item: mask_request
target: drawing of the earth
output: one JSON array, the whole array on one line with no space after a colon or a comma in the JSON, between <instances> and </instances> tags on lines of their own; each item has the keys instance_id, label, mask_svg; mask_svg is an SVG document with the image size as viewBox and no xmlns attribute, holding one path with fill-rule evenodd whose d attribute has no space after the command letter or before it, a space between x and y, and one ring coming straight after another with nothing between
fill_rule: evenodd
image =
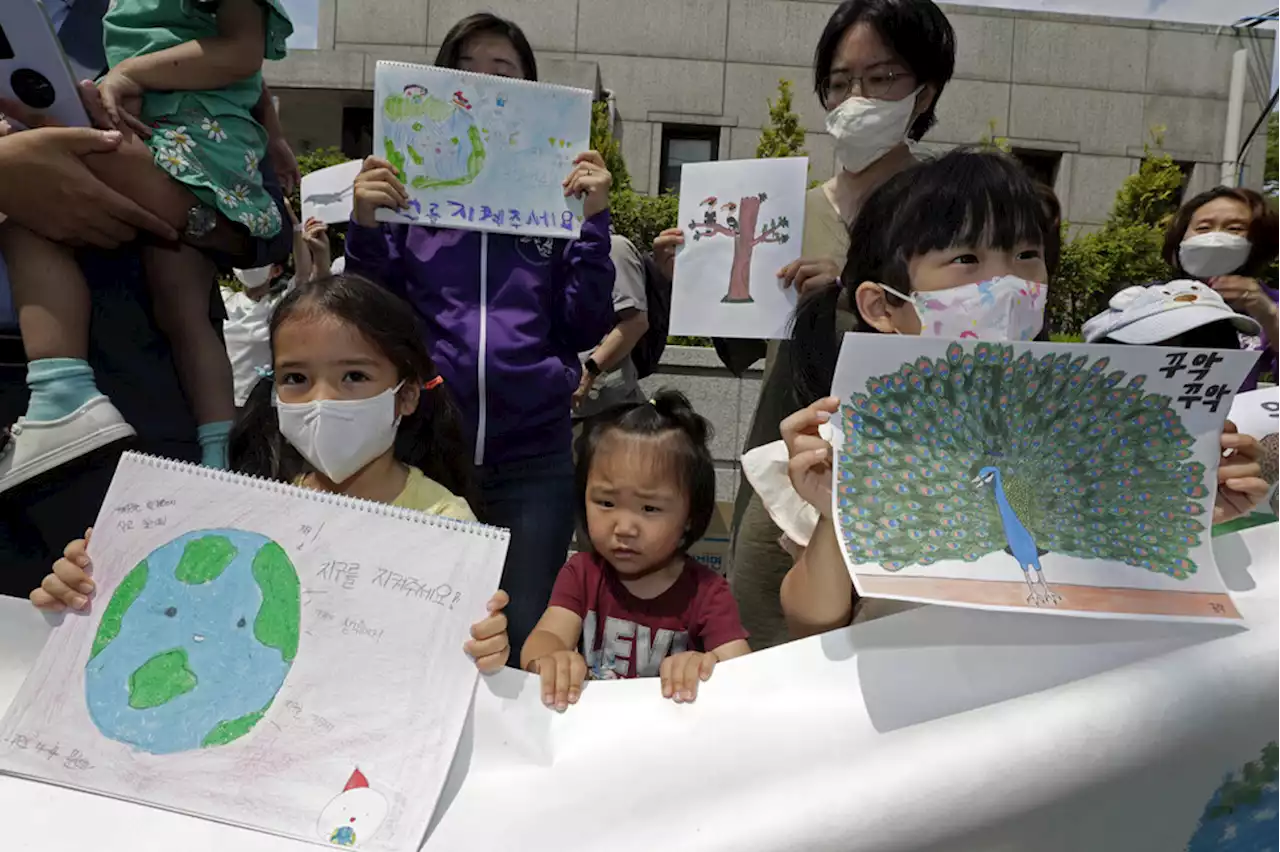
<instances>
[{"instance_id":1,"label":"drawing of the earth","mask_svg":"<svg viewBox=\"0 0 1280 852\"><path fill-rule=\"evenodd\" d=\"M1228 773L1206 806L1193 836L1186 846L1186 852L1274 852L1277 848L1277 825L1280 818L1280 802L1277 795L1279 781L1277 767L1279 750L1275 741L1266 745L1257 759L1248 762L1237 772Z\"/></svg>"},{"instance_id":2,"label":"drawing of the earth","mask_svg":"<svg viewBox=\"0 0 1280 852\"><path fill-rule=\"evenodd\" d=\"M156 755L227 744L248 733L260 720L281 687L298 649L300 615L299 579L282 547L262 535L234 529L190 532L156 549L126 575L106 605L86 668L86 698L91 718L103 735Z\"/></svg>"},{"instance_id":3,"label":"drawing of the earth","mask_svg":"<svg viewBox=\"0 0 1280 852\"><path fill-rule=\"evenodd\" d=\"M466 185L474 180L483 168L486 156L484 138L473 117L469 103L458 93L450 97L438 97L420 89L401 95L390 96L384 100L384 152L389 162L396 166L407 183L418 190Z\"/></svg>"}]
</instances>

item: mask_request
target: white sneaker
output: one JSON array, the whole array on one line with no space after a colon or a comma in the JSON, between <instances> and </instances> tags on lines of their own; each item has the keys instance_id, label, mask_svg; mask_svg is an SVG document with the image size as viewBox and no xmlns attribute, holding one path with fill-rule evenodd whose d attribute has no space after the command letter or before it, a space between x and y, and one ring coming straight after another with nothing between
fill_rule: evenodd
<instances>
[{"instance_id":1,"label":"white sneaker","mask_svg":"<svg viewBox=\"0 0 1280 852\"><path fill-rule=\"evenodd\" d=\"M10 429L8 442L0 451L0 493L104 446L136 435L135 431L105 395L97 395L71 414L53 421L32 421L22 417Z\"/></svg>"}]
</instances>

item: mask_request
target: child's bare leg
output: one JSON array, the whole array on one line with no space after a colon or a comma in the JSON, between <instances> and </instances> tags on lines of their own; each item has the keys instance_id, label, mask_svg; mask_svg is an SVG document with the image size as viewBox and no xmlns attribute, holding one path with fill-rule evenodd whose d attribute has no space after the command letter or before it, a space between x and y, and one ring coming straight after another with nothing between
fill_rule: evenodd
<instances>
[{"instance_id":1,"label":"child's bare leg","mask_svg":"<svg viewBox=\"0 0 1280 852\"><path fill-rule=\"evenodd\" d=\"M90 306L90 297L87 285L71 248L53 242L12 222L0 224L0 250L7 265L11 289L28 361L55 358L71 358L83 360L87 359Z\"/></svg>"},{"instance_id":2,"label":"child's bare leg","mask_svg":"<svg viewBox=\"0 0 1280 852\"><path fill-rule=\"evenodd\" d=\"M87 360L90 301L88 288L71 249L52 242L10 221L0 225L0 250L5 258L28 361L27 379L29 395L26 413L0 448L0 493L97 449L135 434L115 408L99 391Z\"/></svg>"},{"instance_id":3,"label":"child's bare leg","mask_svg":"<svg viewBox=\"0 0 1280 852\"><path fill-rule=\"evenodd\" d=\"M216 273L213 263L199 250L187 245L146 246L143 253L144 267L157 323L169 340L180 381L199 427L199 435L206 465L225 468L227 441L235 415L233 377L225 347L210 321L209 306Z\"/></svg>"},{"instance_id":4,"label":"child's bare leg","mask_svg":"<svg viewBox=\"0 0 1280 852\"><path fill-rule=\"evenodd\" d=\"M144 269L158 326L168 338L181 384L199 427L199 437L206 466L227 467L226 450L231 424L235 416L233 382L229 360L208 314L216 273L213 263L198 249L186 244L151 244L143 250ZM131 139L111 154L91 155L85 158L86 165L104 181L183 232L190 210L200 202L192 192L156 165L151 152L141 140ZM220 229L227 231L241 231L220 218ZM202 244L217 245L217 230Z\"/></svg>"}]
</instances>

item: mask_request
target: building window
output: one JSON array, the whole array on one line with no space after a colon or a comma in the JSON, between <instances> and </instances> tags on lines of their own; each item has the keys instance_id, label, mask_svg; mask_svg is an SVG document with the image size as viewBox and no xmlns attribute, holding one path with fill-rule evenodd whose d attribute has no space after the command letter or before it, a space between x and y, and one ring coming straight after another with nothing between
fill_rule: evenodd
<instances>
[{"instance_id":1,"label":"building window","mask_svg":"<svg viewBox=\"0 0 1280 852\"><path fill-rule=\"evenodd\" d=\"M1058 171L1062 156L1061 152L1030 149L1014 148L1011 153L1020 162L1033 179L1051 189L1055 187Z\"/></svg>"},{"instance_id":2,"label":"building window","mask_svg":"<svg viewBox=\"0 0 1280 852\"><path fill-rule=\"evenodd\" d=\"M663 126L661 156L661 182L660 191L679 191L681 169L684 164L711 161L719 159L720 128L677 124Z\"/></svg>"},{"instance_id":3,"label":"building window","mask_svg":"<svg viewBox=\"0 0 1280 852\"><path fill-rule=\"evenodd\" d=\"M373 134L373 109L364 107L344 107L342 113L342 150L344 155L351 159L362 159L372 154Z\"/></svg>"}]
</instances>

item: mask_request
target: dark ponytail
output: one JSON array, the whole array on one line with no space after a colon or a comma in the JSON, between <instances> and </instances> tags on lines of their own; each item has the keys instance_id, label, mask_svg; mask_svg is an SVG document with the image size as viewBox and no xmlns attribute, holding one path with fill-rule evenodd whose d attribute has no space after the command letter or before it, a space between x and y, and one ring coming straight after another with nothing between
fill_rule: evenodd
<instances>
[{"instance_id":1,"label":"dark ponytail","mask_svg":"<svg viewBox=\"0 0 1280 852\"><path fill-rule=\"evenodd\" d=\"M422 386L417 409L401 420L395 442L396 459L419 470L477 509L477 495L460 413L446 384L434 381L439 375L427 351L413 309L389 291L359 276L342 274L299 284L278 303L271 317L270 335L273 345L280 326L295 316L328 315L352 326L391 361L403 382ZM230 456L234 471L290 483L311 469L304 459L281 435L273 399L273 381L260 380L252 391L230 437Z\"/></svg>"},{"instance_id":2,"label":"dark ponytail","mask_svg":"<svg viewBox=\"0 0 1280 852\"><path fill-rule=\"evenodd\" d=\"M681 488L689 500L688 527L679 545L682 552L703 537L713 517L716 501L716 485L714 465L709 445L713 432L710 422L695 411L687 398L678 391L663 388L649 402L612 408L587 421L577 444L577 465L575 471L578 517L581 528L586 531L586 489L592 462L601 443L614 433L658 440L676 439L669 444L670 462L676 473Z\"/></svg>"}]
</instances>

